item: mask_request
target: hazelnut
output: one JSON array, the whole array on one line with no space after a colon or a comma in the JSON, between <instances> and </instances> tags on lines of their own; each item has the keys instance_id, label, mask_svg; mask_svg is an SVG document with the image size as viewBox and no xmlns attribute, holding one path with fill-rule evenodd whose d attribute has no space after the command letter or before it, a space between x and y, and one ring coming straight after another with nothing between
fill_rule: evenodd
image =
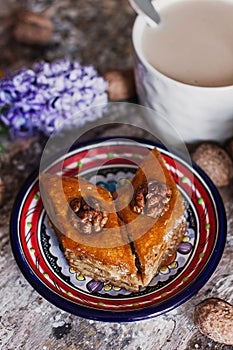
<instances>
[{"instance_id":1,"label":"hazelnut","mask_svg":"<svg viewBox=\"0 0 233 350\"><path fill-rule=\"evenodd\" d=\"M133 70L113 70L111 71L107 71L103 73L103 76L108 83L108 88L107 90L109 98L112 101L117 101L127 99L135 96L136 94L134 75Z\"/></svg>"},{"instance_id":2,"label":"hazelnut","mask_svg":"<svg viewBox=\"0 0 233 350\"><path fill-rule=\"evenodd\" d=\"M230 183L233 173L233 163L231 159L225 150L219 146L215 144L209 143L203 143L197 148L193 154L192 158L206 173L210 177L214 184L218 187L226 186Z\"/></svg>"},{"instance_id":3,"label":"hazelnut","mask_svg":"<svg viewBox=\"0 0 233 350\"><path fill-rule=\"evenodd\" d=\"M205 300L199 304L195 307L194 316L194 322L196 326L202 333L218 343L223 343L227 345L233 345L233 306L226 302L218 298L210 298Z\"/></svg>"},{"instance_id":4,"label":"hazelnut","mask_svg":"<svg viewBox=\"0 0 233 350\"><path fill-rule=\"evenodd\" d=\"M51 41L53 33L53 25L50 19L45 17L39 13L35 13L26 11L19 14L19 16L13 32L14 38L18 41L22 43L29 44L36 44L43 45L47 44Z\"/></svg>"}]
</instances>

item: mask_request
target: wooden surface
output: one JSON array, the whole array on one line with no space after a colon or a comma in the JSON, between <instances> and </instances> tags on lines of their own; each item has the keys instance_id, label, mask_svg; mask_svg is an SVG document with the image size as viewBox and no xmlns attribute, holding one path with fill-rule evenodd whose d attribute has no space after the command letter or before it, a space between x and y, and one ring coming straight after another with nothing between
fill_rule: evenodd
<instances>
[{"instance_id":1,"label":"wooden surface","mask_svg":"<svg viewBox=\"0 0 233 350\"><path fill-rule=\"evenodd\" d=\"M0 143L4 146L4 150L0 153L0 175L3 179L6 187L4 191L5 197L3 205L0 209L0 349L5 350L87 350L91 349L100 350L110 349L143 350L165 350L218 349L229 350L233 348L215 343L199 333L193 322L193 316L194 306L204 299L212 296L221 298L233 304L233 211L232 188L228 188L221 191L224 199L228 220L228 229L227 242L223 257L214 275L201 291L190 300L176 309L162 316L150 320L124 324L96 322L80 318L62 311L45 300L31 287L22 275L12 255L9 236L9 219L15 197L23 181L38 164L43 145L41 140L31 139L20 142L9 141L6 137L0 135ZM1 15L0 30L1 28L0 45L1 49L0 70L17 68L23 65L29 65L39 58L51 60L65 55L71 58L75 58L86 64L94 64L99 69L131 67L132 63L130 36L134 15L128 4L128 0L97 0L38 1L32 1L0 0ZM43 49L25 46L11 41L10 28L17 12L26 4L31 10L43 10L49 4L61 4L49 10L54 21L56 30L52 45ZM121 136L126 135L129 130L123 130ZM102 135L107 137L108 133L103 130ZM42 5L38 8L37 3Z\"/></svg>"}]
</instances>

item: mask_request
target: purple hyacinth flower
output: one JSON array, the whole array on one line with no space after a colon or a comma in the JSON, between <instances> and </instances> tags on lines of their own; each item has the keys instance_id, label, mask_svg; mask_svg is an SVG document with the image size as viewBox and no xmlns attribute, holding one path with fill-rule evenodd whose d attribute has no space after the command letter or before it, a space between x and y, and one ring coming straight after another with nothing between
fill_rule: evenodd
<instances>
[{"instance_id":1,"label":"purple hyacinth flower","mask_svg":"<svg viewBox=\"0 0 233 350\"><path fill-rule=\"evenodd\" d=\"M101 117L104 111L104 106L101 114L99 107L97 113L94 113L90 116L86 109L101 104L106 105L108 97L106 92L107 88L107 82L101 77L99 77L97 72L93 66L82 66L77 62L72 62L67 59L61 59L50 63L42 61L37 63L30 69L23 68L14 74L0 80L0 121L10 128L10 134L14 137L21 137L31 135L37 132L42 132L48 136L54 132L58 132L65 126L74 125L79 126L83 125L87 122Z\"/></svg>"}]
</instances>

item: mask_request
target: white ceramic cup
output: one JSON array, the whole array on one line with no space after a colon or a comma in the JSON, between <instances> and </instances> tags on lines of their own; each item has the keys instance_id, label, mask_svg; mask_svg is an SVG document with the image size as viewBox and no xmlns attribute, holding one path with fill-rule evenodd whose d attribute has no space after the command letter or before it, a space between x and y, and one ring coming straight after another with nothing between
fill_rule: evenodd
<instances>
[{"instance_id":1,"label":"white ceramic cup","mask_svg":"<svg viewBox=\"0 0 233 350\"><path fill-rule=\"evenodd\" d=\"M233 136L233 86L215 87L200 87L179 82L164 75L155 69L146 59L142 49L142 36L146 23L144 17L138 16L135 21L132 36L135 55L135 77L138 96L140 104L151 108L156 112L154 116L150 118L149 122L152 127L163 129L163 125L167 127L166 123L160 124L160 120L165 118L172 127L176 129L177 133L185 143L192 143L207 140L222 142ZM158 7L166 6L168 4L180 0L157 0ZM166 135L167 130L159 130Z\"/></svg>"}]
</instances>

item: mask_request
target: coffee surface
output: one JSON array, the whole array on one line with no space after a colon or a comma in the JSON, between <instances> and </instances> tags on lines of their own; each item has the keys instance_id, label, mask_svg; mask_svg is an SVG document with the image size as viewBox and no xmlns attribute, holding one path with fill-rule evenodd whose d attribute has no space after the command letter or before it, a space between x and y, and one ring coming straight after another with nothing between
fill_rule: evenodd
<instances>
[{"instance_id":1,"label":"coffee surface","mask_svg":"<svg viewBox=\"0 0 233 350\"><path fill-rule=\"evenodd\" d=\"M163 7L160 11L162 22L158 27L154 28L146 26L142 36L142 49L148 62L163 74L174 79L188 84L202 86L222 86L233 85L233 1L229 2L222 0L183 0Z\"/></svg>"}]
</instances>

